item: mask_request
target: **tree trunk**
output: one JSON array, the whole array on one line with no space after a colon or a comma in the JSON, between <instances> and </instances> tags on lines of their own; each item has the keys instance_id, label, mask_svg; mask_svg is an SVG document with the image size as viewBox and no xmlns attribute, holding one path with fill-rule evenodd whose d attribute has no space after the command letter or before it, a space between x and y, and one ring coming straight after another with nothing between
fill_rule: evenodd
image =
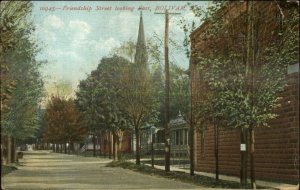
<instances>
[{"instance_id":1,"label":"tree trunk","mask_svg":"<svg viewBox=\"0 0 300 190\"><path fill-rule=\"evenodd\" d=\"M118 160L122 159L121 158L122 150L123 137L123 133L121 133L119 137L118 135L117 148L118 146L118 153L119 151L118 156Z\"/></svg>"},{"instance_id":2,"label":"tree trunk","mask_svg":"<svg viewBox=\"0 0 300 190\"><path fill-rule=\"evenodd\" d=\"M74 153L75 152L74 149L74 142L70 142L70 153Z\"/></svg>"},{"instance_id":3,"label":"tree trunk","mask_svg":"<svg viewBox=\"0 0 300 190\"><path fill-rule=\"evenodd\" d=\"M112 142L113 156L113 160L116 160L115 155L116 157L115 148L116 150L115 143L115 135L113 131L112 140L113 144Z\"/></svg>"},{"instance_id":4,"label":"tree trunk","mask_svg":"<svg viewBox=\"0 0 300 190\"><path fill-rule=\"evenodd\" d=\"M102 144L103 139L101 135L101 133L100 131L98 135L99 149L99 156L102 156L102 147L103 149Z\"/></svg>"},{"instance_id":5,"label":"tree trunk","mask_svg":"<svg viewBox=\"0 0 300 190\"><path fill-rule=\"evenodd\" d=\"M245 154L245 166L244 164L245 168L245 182L246 186L245 186L247 189L248 172L248 158L249 150L248 146L249 148L248 137L248 129L246 129L245 132L246 149Z\"/></svg>"},{"instance_id":6,"label":"tree trunk","mask_svg":"<svg viewBox=\"0 0 300 190\"><path fill-rule=\"evenodd\" d=\"M2 138L1 141L1 167L4 163L4 150L3 152L4 147L4 143L2 142Z\"/></svg>"},{"instance_id":7,"label":"tree trunk","mask_svg":"<svg viewBox=\"0 0 300 190\"><path fill-rule=\"evenodd\" d=\"M219 137L218 124L215 124L215 170L216 180L218 183L219 179L219 148L218 150L219 146Z\"/></svg>"},{"instance_id":8,"label":"tree trunk","mask_svg":"<svg viewBox=\"0 0 300 190\"><path fill-rule=\"evenodd\" d=\"M252 10L253 2L251 1L247 1L246 3L247 9L247 22L246 41L246 70L245 75L246 79L246 83L247 97L248 95L251 99L252 86L251 75L252 70L251 63L251 41L252 33L251 35L252 21ZM247 143L247 133L246 129L242 129L241 138L241 144L245 144L246 148L246 150L245 151L241 151L241 168L242 166L241 175L241 184L245 189L247 182L247 154L248 150Z\"/></svg>"},{"instance_id":9,"label":"tree trunk","mask_svg":"<svg viewBox=\"0 0 300 190\"><path fill-rule=\"evenodd\" d=\"M5 161L4 156L4 151L3 150L4 148L1 142L1 167L4 163L4 159Z\"/></svg>"},{"instance_id":10,"label":"tree trunk","mask_svg":"<svg viewBox=\"0 0 300 190\"><path fill-rule=\"evenodd\" d=\"M191 115L191 119L190 124L191 122L190 131L190 135L189 139L190 147L190 175L193 176L194 176L194 169L195 165L194 160L194 125L192 120L192 116Z\"/></svg>"},{"instance_id":11,"label":"tree trunk","mask_svg":"<svg viewBox=\"0 0 300 190\"><path fill-rule=\"evenodd\" d=\"M255 142L254 131L252 127L251 126L249 133L250 131L250 167L251 183L251 187L252 189L256 189L255 175L254 158L254 146Z\"/></svg>"},{"instance_id":12,"label":"tree trunk","mask_svg":"<svg viewBox=\"0 0 300 190\"><path fill-rule=\"evenodd\" d=\"M248 150L247 143L247 133L246 129L241 129L241 145L242 143L245 147L245 150L241 150L241 171L240 182L242 187L244 188L246 187L247 179L247 148Z\"/></svg>"},{"instance_id":13,"label":"tree trunk","mask_svg":"<svg viewBox=\"0 0 300 190\"><path fill-rule=\"evenodd\" d=\"M140 165L140 134L139 127L135 126L136 143L136 164L139 165Z\"/></svg>"},{"instance_id":14,"label":"tree trunk","mask_svg":"<svg viewBox=\"0 0 300 190\"><path fill-rule=\"evenodd\" d=\"M134 153L134 136L135 135L131 134L131 153Z\"/></svg>"},{"instance_id":15,"label":"tree trunk","mask_svg":"<svg viewBox=\"0 0 300 190\"><path fill-rule=\"evenodd\" d=\"M108 146L107 145L107 139L104 139L104 140L103 146L104 144L103 152L105 158L107 155ZM105 138L106 138L106 137L105 136Z\"/></svg>"},{"instance_id":16,"label":"tree trunk","mask_svg":"<svg viewBox=\"0 0 300 190\"><path fill-rule=\"evenodd\" d=\"M93 156L96 157L96 144L95 131L93 134Z\"/></svg>"},{"instance_id":17,"label":"tree trunk","mask_svg":"<svg viewBox=\"0 0 300 190\"><path fill-rule=\"evenodd\" d=\"M7 164L10 164L12 160L11 158L12 150L11 151L12 145L11 138L9 135L7 138Z\"/></svg>"},{"instance_id":18,"label":"tree trunk","mask_svg":"<svg viewBox=\"0 0 300 190\"><path fill-rule=\"evenodd\" d=\"M111 139L111 135L109 131L109 139L108 143L109 147L109 159L111 159L112 153Z\"/></svg>"},{"instance_id":19,"label":"tree trunk","mask_svg":"<svg viewBox=\"0 0 300 190\"><path fill-rule=\"evenodd\" d=\"M156 138L153 138L153 135L156 135L151 133L151 165L153 169L154 167L154 139Z\"/></svg>"},{"instance_id":20,"label":"tree trunk","mask_svg":"<svg viewBox=\"0 0 300 190\"><path fill-rule=\"evenodd\" d=\"M119 157L118 154L118 137L115 133L114 131L113 135L113 139L115 140L113 140L114 154L114 160L117 161Z\"/></svg>"},{"instance_id":21,"label":"tree trunk","mask_svg":"<svg viewBox=\"0 0 300 190\"><path fill-rule=\"evenodd\" d=\"M64 145L64 153L67 154L67 143L62 144Z\"/></svg>"},{"instance_id":22,"label":"tree trunk","mask_svg":"<svg viewBox=\"0 0 300 190\"><path fill-rule=\"evenodd\" d=\"M252 52L251 69L251 108L253 112L254 102L254 97L253 97L255 85L255 76L254 72L256 57L254 42L256 40L254 34L254 20L253 22L254 16L254 9L253 2L251 2L251 15L250 19L251 29L251 48ZM256 189L255 176L254 157L254 146L255 142L254 131L254 126L251 122L249 129L250 137L250 171L251 183L251 187L252 189Z\"/></svg>"},{"instance_id":23,"label":"tree trunk","mask_svg":"<svg viewBox=\"0 0 300 190\"><path fill-rule=\"evenodd\" d=\"M11 163L13 163L17 160L15 159L16 157L16 142L14 137L11 137Z\"/></svg>"}]
</instances>

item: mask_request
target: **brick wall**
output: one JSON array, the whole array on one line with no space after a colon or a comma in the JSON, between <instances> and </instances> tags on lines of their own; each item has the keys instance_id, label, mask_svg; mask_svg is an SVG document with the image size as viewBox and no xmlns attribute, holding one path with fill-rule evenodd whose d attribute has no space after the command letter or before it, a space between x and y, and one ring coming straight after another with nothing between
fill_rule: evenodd
<instances>
[{"instance_id":1,"label":"brick wall","mask_svg":"<svg viewBox=\"0 0 300 190\"><path fill-rule=\"evenodd\" d=\"M299 164L299 72L288 76L289 85L282 94L281 107L276 112L279 116L270 122L270 127L255 128L255 172L257 179L270 179L293 180L298 180ZM220 173L230 175L239 176L240 170L240 131L237 129L227 130L221 129L219 139L219 165ZM209 127L204 130L204 141L201 139L203 135L197 134L196 141L197 156L196 170L214 173L215 169L214 144L214 127ZM204 150L201 150L202 143L204 143Z\"/></svg>"},{"instance_id":2,"label":"brick wall","mask_svg":"<svg viewBox=\"0 0 300 190\"><path fill-rule=\"evenodd\" d=\"M288 85L282 94L281 107L276 110L278 117L269 122L271 127L255 128L255 174L257 179L267 179L298 180L299 176L299 70L298 72L287 75ZM240 132L238 129L224 130L221 129L219 139L219 168L220 174L225 174L239 176L240 172ZM191 34L191 43L192 55L190 69L190 74L192 85L192 98L193 106L204 97L199 96L200 92L205 90L201 76L197 69L197 55L203 55L208 53L213 49L218 48L209 44L209 40L205 39L205 31L210 24L205 23ZM208 127L203 133L199 132L195 135L195 162L196 170L201 171L214 173L215 169L214 146L214 127ZM270 34L278 27L278 22L275 18L280 14L274 3L268 2L255 2L255 9L266 15L263 22L264 26L261 30L270 30ZM240 31L245 30L244 25L239 24L239 18L245 10L245 3L236 2L229 5L227 9L223 11L227 18L231 18L228 24L233 23L233 29L231 34L236 35L236 28L240 26ZM267 44L274 39L274 35L261 35L260 44ZM212 39L216 41L221 39Z\"/></svg>"},{"instance_id":3,"label":"brick wall","mask_svg":"<svg viewBox=\"0 0 300 190\"><path fill-rule=\"evenodd\" d=\"M122 142L121 150L118 150L122 153L130 153L131 151L131 133L127 131L125 131L123 135ZM110 147L112 151L112 135L109 139L104 133L100 138L101 140L100 144L102 153L107 154L109 153L109 149Z\"/></svg>"}]
</instances>

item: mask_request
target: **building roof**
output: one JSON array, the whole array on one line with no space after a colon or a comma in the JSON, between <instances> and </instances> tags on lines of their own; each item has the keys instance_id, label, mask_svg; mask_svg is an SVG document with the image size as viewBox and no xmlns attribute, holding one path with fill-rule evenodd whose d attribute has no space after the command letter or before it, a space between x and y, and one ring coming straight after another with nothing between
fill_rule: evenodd
<instances>
[{"instance_id":1,"label":"building roof","mask_svg":"<svg viewBox=\"0 0 300 190\"><path fill-rule=\"evenodd\" d=\"M136 52L134 62L140 64L147 64L147 59L148 59L146 47L146 44L144 30L143 22L142 11L140 14L140 19L138 35L136 47Z\"/></svg>"},{"instance_id":2,"label":"building roof","mask_svg":"<svg viewBox=\"0 0 300 190\"><path fill-rule=\"evenodd\" d=\"M184 119L180 111L179 112L179 116L178 114L177 118L171 120L170 123L170 127L175 127L183 125L186 125L187 123Z\"/></svg>"}]
</instances>

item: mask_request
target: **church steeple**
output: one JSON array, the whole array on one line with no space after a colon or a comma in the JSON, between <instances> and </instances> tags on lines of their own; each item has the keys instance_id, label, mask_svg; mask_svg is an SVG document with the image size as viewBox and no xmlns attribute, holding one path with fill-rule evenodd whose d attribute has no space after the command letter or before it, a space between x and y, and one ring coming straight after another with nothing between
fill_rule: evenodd
<instances>
[{"instance_id":1,"label":"church steeple","mask_svg":"<svg viewBox=\"0 0 300 190\"><path fill-rule=\"evenodd\" d=\"M145 39L144 30L143 21L142 12L140 12L140 18L139 29L137 41L136 47L135 62L135 63L139 64L143 64L147 65L147 61L148 57L147 56L146 43Z\"/></svg>"}]
</instances>

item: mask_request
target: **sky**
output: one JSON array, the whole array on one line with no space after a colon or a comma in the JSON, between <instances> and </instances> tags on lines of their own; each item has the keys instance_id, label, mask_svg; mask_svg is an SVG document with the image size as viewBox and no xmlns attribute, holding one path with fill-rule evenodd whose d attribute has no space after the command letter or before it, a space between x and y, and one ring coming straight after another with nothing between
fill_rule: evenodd
<instances>
[{"instance_id":1,"label":"sky","mask_svg":"<svg viewBox=\"0 0 300 190\"><path fill-rule=\"evenodd\" d=\"M164 36L165 19L164 15L154 14L154 12L164 12L164 8L175 9L168 12L176 12L182 14L170 16L169 31L171 38L181 44L184 39L184 33L179 25L179 20L183 17L190 21L194 19L193 13L185 6L188 2L173 1L169 2L165 1L127 1L116 1L112 2L98 1L34 1L33 16L33 20L36 27L35 34L41 45L41 50L36 58L39 60L46 60L49 62L40 69L45 82L46 91L50 92L54 88L55 84L63 82L72 85L72 90L76 90L79 81L85 79L90 72L96 68L102 58L109 55L113 47L119 47L122 43L132 38L135 42L137 38L140 15L139 7L144 7L143 14L145 37L151 37L156 33L162 40ZM183 68L187 69L189 62L185 55L185 52L176 50L170 47L170 59ZM194 2L192 2L205 7L207 2Z\"/></svg>"}]
</instances>

